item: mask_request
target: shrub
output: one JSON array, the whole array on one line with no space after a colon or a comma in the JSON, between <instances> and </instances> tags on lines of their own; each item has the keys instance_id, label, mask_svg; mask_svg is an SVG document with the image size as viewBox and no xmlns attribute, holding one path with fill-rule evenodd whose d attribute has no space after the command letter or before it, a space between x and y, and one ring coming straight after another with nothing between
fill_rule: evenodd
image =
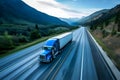
<instances>
[{"instance_id":1,"label":"shrub","mask_svg":"<svg viewBox=\"0 0 120 80\"><path fill-rule=\"evenodd\" d=\"M12 40L12 36L8 35L8 33L6 31L3 36L0 37L0 51L1 49L0 53L1 52L5 50L7 51L7 50L15 48L14 47L14 45Z\"/></svg>"},{"instance_id":2,"label":"shrub","mask_svg":"<svg viewBox=\"0 0 120 80\"><path fill-rule=\"evenodd\" d=\"M113 35L111 36L116 35L117 31L116 30L112 30L111 35Z\"/></svg>"},{"instance_id":3,"label":"shrub","mask_svg":"<svg viewBox=\"0 0 120 80\"><path fill-rule=\"evenodd\" d=\"M106 26L110 23L109 20L106 20L105 22L105 26Z\"/></svg>"},{"instance_id":4,"label":"shrub","mask_svg":"<svg viewBox=\"0 0 120 80\"><path fill-rule=\"evenodd\" d=\"M94 31L95 30L97 29L97 26L91 26L90 29Z\"/></svg>"},{"instance_id":5,"label":"shrub","mask_svg":"<svg viewBox=\"0 0 120 80\"><path fill-rule=\"evenodd\" d=\"M33 40L37 39L41 37L39 31L35 29L36 30L31 31L30 35L30 39Z\"/></svg>"},{"instance_id":6,"label":"shrub","mask_svg":"<svg viewBox=\"0 0 120 80\"><path fill-rule=\"evenodd\" d=\"M20 35L19 37L19 41L20 43L24 43L29 41L27 37L23 35Z\"/></svg>"},{"instance_id":7,"label":"shrub","mask_svg":"<svg viewBox=\"0 0 120 80\"><path fill-rule=\"evenodd\" d=\"M19 37L17 36L12 36L12 40L14 45L17 46L20 44L19 41Z\"/></svg>"},{"instance_id":8,"label":"shrub","mask_svg":"<svg viewBox=\"0 0 120 80\"><path fill-rule=\"evenodd\" d=\"M107 32L106 32L105 28L102 32L103 36L103 38L107 37L109 33Z\"/></svg>"}]
</instances>

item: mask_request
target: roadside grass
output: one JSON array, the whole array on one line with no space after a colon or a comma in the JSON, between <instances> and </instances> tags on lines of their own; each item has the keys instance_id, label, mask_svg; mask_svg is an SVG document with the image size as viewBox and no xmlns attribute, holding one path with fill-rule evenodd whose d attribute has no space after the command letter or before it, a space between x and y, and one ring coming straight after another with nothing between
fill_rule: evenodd
<instances>
[{"instance_id":1,"label":"roadside grass","mask_svg":"<svg viewBox=\"0 0 120 80\"><path fill-rule=\"evenodd\" d=\"M32 42L24 44L19 45L21 46L16 46L16 48L9 51L4 54L2 54L1 53L0 58L2 58L9 55L14 53L18 51L31 46L46 40L51 36L47 36L49 37L44 37L36 40Z\"/></svg>"},{"instance_id":2,"label":"roadside grass","mask_svg":"<svg viewBox=\"0 0 120 80\"><path fill-rule=\"evenodd\" d=\"M34 45L44 41L52 37L59 35L63 33L66 33L64 32L60 32L62 33L55 34L49 35L51 36L41 37L41 38L31 42L24 44L19 45L21 46L16 46L16 48L11 50L9 50L5 53L4 54L0 54L0 58L2 58L9 55L14 54L16 52L26 48ZM72 31L76 29L71 29L73 30L69 30ZM68 31L67 31L65 32L70 32Z\"/></svg>"},{"instance_id":3,"label":"roadside grass","mask_svg":"<svg viewBox=\"0 0 120 80\"><path fill-rule=\"evenodd\" d=\"M119 62L120 64L120 59L119 58L112 50L108 49L106 45L99 39L94 35L93 36L98 43L107 54L115 65L120 71L120 65Z\"/></svg>"}]
</instances>

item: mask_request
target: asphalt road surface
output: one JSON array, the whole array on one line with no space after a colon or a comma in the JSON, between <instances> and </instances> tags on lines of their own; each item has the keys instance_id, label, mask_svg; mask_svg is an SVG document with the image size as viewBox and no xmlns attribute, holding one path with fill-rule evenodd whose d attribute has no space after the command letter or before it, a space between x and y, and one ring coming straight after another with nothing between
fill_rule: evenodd
<instances>
[{"instance_id":1,"label":"asphalt road surface","mask_svg":"<svg viewBox=\"0 0 120 80\"><path fill-rule=\"evenodd\" d=\"M44 43L44 42L25 49L15 53L11 55L4 58L0 59L0 80L117 80L102 55L99 49L91 37L89 32L88 31L85 27L81 27L73 32L73 38L72 42L65 46L61 53L50 63L40 63L39 60L39 56L41 48Z\"/></svg>"}]
</instances>

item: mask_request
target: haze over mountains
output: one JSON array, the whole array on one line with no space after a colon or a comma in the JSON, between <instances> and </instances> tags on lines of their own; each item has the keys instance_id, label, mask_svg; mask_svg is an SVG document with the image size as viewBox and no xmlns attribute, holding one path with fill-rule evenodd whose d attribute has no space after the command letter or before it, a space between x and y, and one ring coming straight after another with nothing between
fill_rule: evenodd
<instances>
[{"instance_id":1,"label":"haze over mountains","mask_svg":"<svg viewBox=\"0 0 120 80\"><path fill-rule=\"evenodd\" d=\"M109 9L104 9L99 11L98 11L88 16L82 18L78 21L76 21L80 24L83 24L97 19L103 15L105 13L109 11Z\"/></svg>"},{"instance_id":2,"label":"haze over mountains","mask_svg":"<svg viewBox=\"0 0 120 80\"><path fill-rule=\"evenodd\" d=\"M92 14L87 16L80 19L81 18L74 18L70 19L68 18L69 19L64 18L60 19L70 24L71 25L92 25L90 24L95 25L103 23L112 18L114 18L118 15L120 14L120 4L111 9L103 9L99 11L96 11L96 12Z\"/></svg>"},{"instance_id":3,"label":"haze over mountains","mask_svg":"<svg viewBox=\"0 0 120 80\"><path fill-rule=\"evenodd\" d=\"M44 13L40 12L29 6L20 0L0 0L0 23L4 24L8 23L13 24L27 24L25 23L29 24L33 24L36 23L36 24L49 25L47 24L52 25L69 25L65 22L64 22L57 18L52 16L50 16Z\"/></svg>"},{"instance_id":4,"label":"haze over mountains","mask_svg":"<svg viewBox=\"0 0 120 80\"><path fill-rule=\"evenodd\" d=\"M77 22L81 19L79 18L60 18L61 20L66 22L71 25L76 25L76 21Z\"/></svg>"},{"instance_id":5,"label":"haze over mountains","mask_svg":"<svg viewBox=\"0 0 120 80\"><path fill-rule=\"evenodd\" d=\"M107 21L108 20L112 18L114 18L118 15L120 14L120 4L111 9L104 9L96 12L84 18L80 19L77 23L78 24L84 25L88 25L93 24L93 25L100 24Z\"/></svg>"}]
</instances>

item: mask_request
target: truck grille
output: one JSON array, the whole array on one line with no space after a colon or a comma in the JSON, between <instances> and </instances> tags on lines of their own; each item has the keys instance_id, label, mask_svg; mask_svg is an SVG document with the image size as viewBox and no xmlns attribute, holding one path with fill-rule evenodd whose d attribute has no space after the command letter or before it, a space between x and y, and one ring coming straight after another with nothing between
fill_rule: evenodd
<instances>
[{"instance_id":1,"label":"truck grille","mask_svg":"<svg viewBox=\"0 0 120 80\"><path fill-rule=\"evenodd\" d=\"M45 59L45 56L41 55L40 54L40 58L41 60Z\"/></svg>"}]
</instances>

